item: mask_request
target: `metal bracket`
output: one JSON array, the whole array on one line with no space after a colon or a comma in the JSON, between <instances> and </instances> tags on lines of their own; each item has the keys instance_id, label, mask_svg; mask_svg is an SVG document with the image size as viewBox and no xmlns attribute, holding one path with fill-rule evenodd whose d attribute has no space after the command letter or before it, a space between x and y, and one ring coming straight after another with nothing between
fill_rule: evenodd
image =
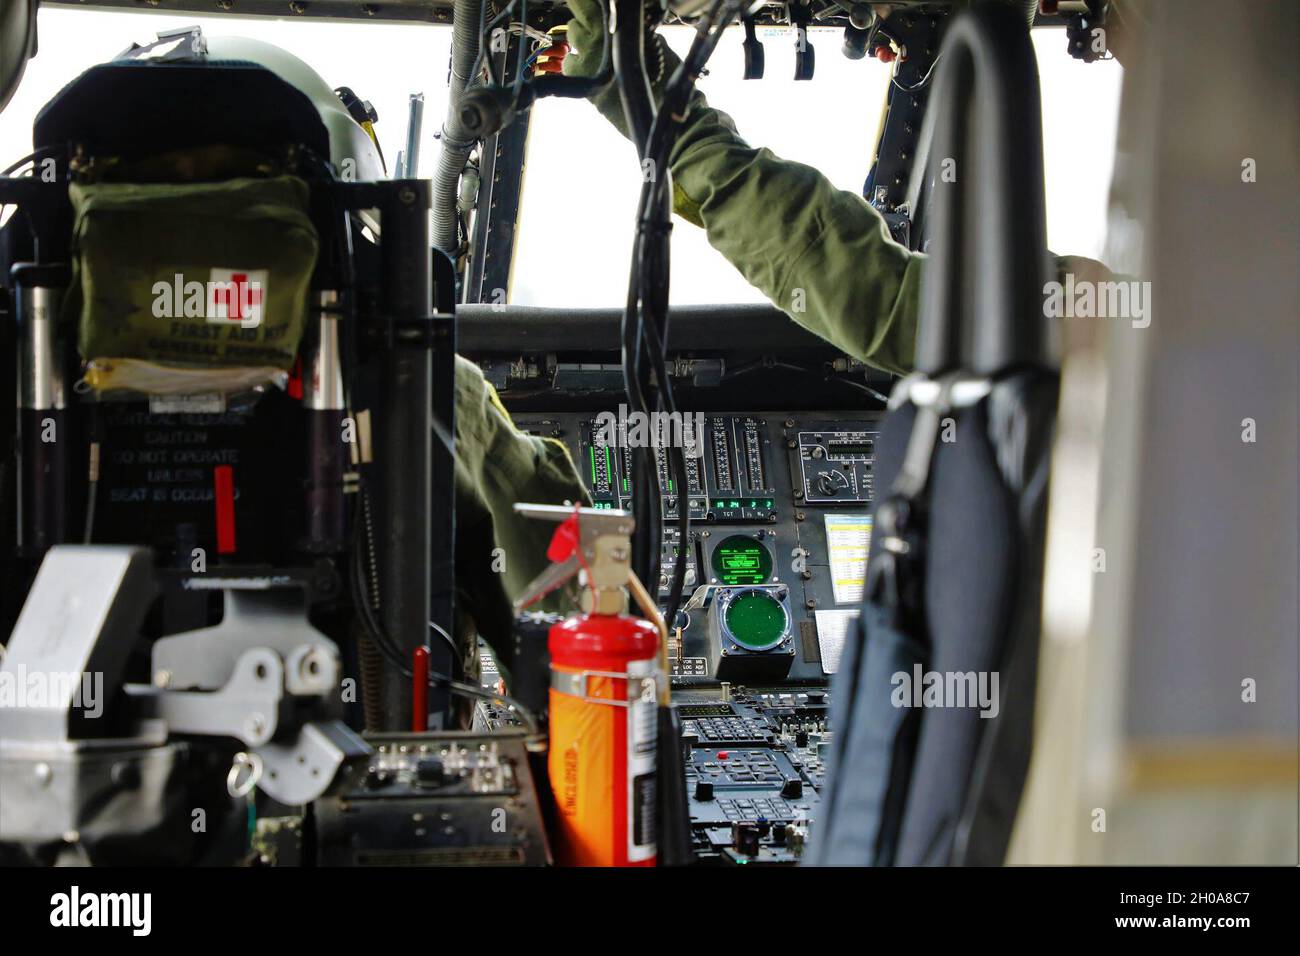
<instances>
[{"instance_id":1,"label":"metal bracket","mask_svg":"<svg viewBox=\"0 0 1300 956\"><path fill-rule=\"evenodd\" d=\"M305 804L319 798L331 784L341 766L348 761L369 756L373 750L363 739L340 721L306 723L292 743L272 743L259 747L255 752L263 762L263 773L257 785L272 798L289 805Z\"/></svg>"},{"instance_id":2,"label":"metal bracket","mask_svg":"<svg viewBox=\"0 0 1300 956\"><path fill-rule=\"evenodd\" d=\"M632 675L626 672L590 670L572 672L551 670L551 689L557 693L577 698L586 703L626 708L644 698L647 694L647 684L651 688L648 693L652 695L657 693L657 681L655 675ZM626 684L623 699L593 696L588 687L591 678L623 680Z\"/></svg>"},{"instance_id":3,"label":"metal bracket","mask_svg":"<svg viewBox=\"0 0 1300 956\"><path fill-rule=\"evenodd\" d=\"M126 694L137 702L142 713L165 720L170 733L233 737L251 748L268 743L278 730L286 680L285 664L276 653L265 648L255 648L245 652L238 660L229 681L218 691L174 691L148 685L128 684L124 687Z\"/></svg>"},{"instance_id":4,"label":"metal bracket","mask_svg":"<svg viewBox=\"0 0 1300 956\"><path fill-rule=\"evenodd\" d=\"M515 503L515 514L560 523L576 518L578 536L568 557L550 565L527 585L515 603L516 613L555 590L583 570L589 574L594 595L584 591L584 609L591 613L620 613L625 601L622 591L630 573L630 536L635 528L635 518L629 511ZM589 607L585 603L594 599L595 603Z\"/></svg>"},{"instance_id":5,"label":"metal bracket","mask_svg":"<svg viewBox=\"0 0 1300 956\"><path fill-rule=\"evenodd\" d=\"M221 624L163 638L154 643L152 662L153 682L161 689L215 691L227 687L236 672L236 663L251 649L268 649L277 653L286 674L282 685L294 696L324 695L337 685L339 670L337 646L307 622L304 594L296 590L281 589L258 591L225 589L225 609Z\"/></svg>"},{"instance_id":6,"label":"metal bracket","mask_svg":"<svg viewBox=\"0 0 1300 956\"><path fill-rule=\"evenodd\" d=\"M416 350L430 350L436 347L438 343L448 339L453 316L439 313L432 313L424 316L387 319L386 327L386 345L390 348L402 348Z\"/></svg>"}]
</instances>

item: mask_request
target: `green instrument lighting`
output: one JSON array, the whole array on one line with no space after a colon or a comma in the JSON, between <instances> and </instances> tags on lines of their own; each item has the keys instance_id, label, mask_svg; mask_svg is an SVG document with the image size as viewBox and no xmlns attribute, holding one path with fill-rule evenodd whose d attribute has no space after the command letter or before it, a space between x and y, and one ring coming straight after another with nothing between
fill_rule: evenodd
<instances>
[{"instance_id":1,"label":"green instrument lighting","mask_svg":"<svg viewBox=\"0 0 1300 956\"><path fill-rule=\"evenodd\" d=\"M770 595L757 591L738 595L728 606L725 613L726 626L732 638L739 644L752 650L766 650L778 644L786 635L786 615L780 603Z\"/></svg>"},{"instance_id":2,"label":"green instrument lighting","mask_svg":"<svg viewBox=\"0 0 1300 956\"><path fill-rule=\"evenodd\" d=\"M714 575L722 584L733 586L765 583L771 575L773 566L770 552L757 540L741 535L734 535L725 539L715 547L711 558Z\"/></svg>"}]
</instances>

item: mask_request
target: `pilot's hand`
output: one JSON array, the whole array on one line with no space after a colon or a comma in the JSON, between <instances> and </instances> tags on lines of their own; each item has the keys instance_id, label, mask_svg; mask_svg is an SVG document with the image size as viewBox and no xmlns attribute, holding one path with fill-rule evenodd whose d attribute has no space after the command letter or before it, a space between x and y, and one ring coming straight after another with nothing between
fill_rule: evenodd
<instances>
[{"instance_id":1,"label":"pilot's hand","mask_svg":"<svg viewBox=\"0 0 1300 956\"><path fill-rule=\"evenodd\" d=\"M577 77L590 77L596 75L601 64L605 38L605 19L609 0L569 0L568 4L572 17L567 26L567 40L570 50L563 63L564 74Z\"/></svg>"},{"instance_id":2,"label":"pilot's hand","mask_svg":"<svg viewBox=\"0 0 1300 956\"><path fill-rule=\"evenodd\" d=\"M573 16L568 25L567 41L571 49L564 61L563 67L565 75L581 77L595 76L599 71L607 35L605 20L611 0L568 0L568 6ZM656 101L661 97L664 86L680 61L661 36L654 32L648 39L646 53L646 69ZM599 111L626 137L628 133L616 82L612 81L591 98Z\"/></svg>"}]
</instances>

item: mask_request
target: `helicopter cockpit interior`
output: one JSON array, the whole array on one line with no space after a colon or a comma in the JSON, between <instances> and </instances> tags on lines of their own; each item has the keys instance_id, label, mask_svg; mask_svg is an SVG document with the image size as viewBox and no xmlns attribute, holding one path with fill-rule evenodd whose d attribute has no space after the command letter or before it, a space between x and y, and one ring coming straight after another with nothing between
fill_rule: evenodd
<instances>
[{"instance_id":1,"label":"helicopter cockpit interior","mask_svg":"<svg viewBox=\"0 0 1300 956\"><path fill-rule=\"evenodd\" d=\"M0 0L0 635L0 862L11 865L436 866L989 866L1021 864L1296 864L1297 642L1297 14L1287 3L1136 0L754 0L149 0Z\"/></svg>"}]
</instances>

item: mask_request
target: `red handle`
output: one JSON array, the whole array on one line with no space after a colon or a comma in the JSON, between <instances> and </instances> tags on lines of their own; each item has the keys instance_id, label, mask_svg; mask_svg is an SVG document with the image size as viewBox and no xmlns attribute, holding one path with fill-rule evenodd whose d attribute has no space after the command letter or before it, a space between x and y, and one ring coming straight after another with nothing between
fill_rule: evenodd
<instances>
[{"instance_id":1,"label":"red handle","mask_svg":"<svg viewBox=\"0 0 1300 956\"><path fill-rule=\"evenodd\" d=\"M413 652L412 683L413 706L412 715L412 731L418 733L427 732L428 726L429 650L424 647L418 647Z\"/></svg>"}]
</instances>

